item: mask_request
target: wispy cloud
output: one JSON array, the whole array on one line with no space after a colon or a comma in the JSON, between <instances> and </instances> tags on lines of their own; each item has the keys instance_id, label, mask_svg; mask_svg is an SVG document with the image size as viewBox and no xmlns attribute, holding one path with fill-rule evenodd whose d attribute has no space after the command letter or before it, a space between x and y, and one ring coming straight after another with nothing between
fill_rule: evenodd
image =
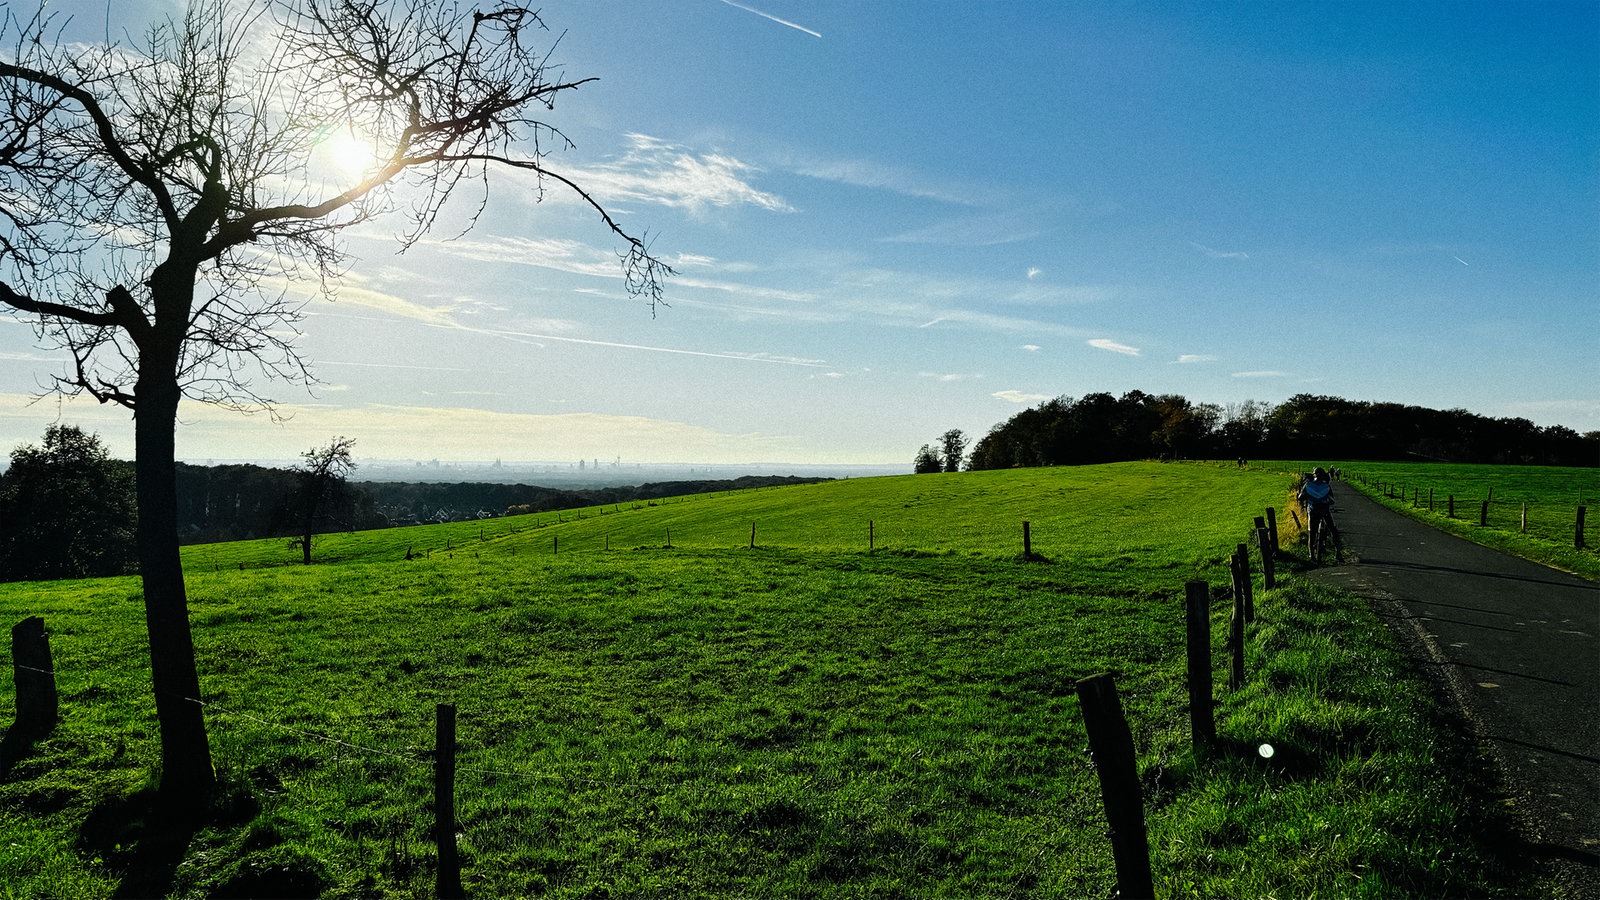
<instances>
[{"instance_id":1,"label":"wispy cloud","mask_svg":"<svg viewBox=\"0 0 1600 900\"><path fill-rule=\"evenodd\" d=\"M983 376L975 374L956 373L944 374L924 371L919 373L919 377L933 379L941 382L948 383L978 379Z\"/></svg>"},{"instance_id":2,"label":"wispy cloud","mask_svg":"<svg viewBox=\"0 0 1600 900\"><path fill-rule=\"evenodd\" d=\"M1031 267L1027 269L1026 276L1030 280L1038 278L1039 276L1043 274L1043 270L1038 267Z\"/></svg>"},{"instance_id":3,"label":"wispy cloud","mask_svg":"<svg viewBox=\"0 0 1600 900\"><path fill-rule=\"evenodd\" d=\"M1050 395L1023 392L1018 390L1004 390L993 393L993 397L1010 403L1019 404L1041 402L1051 399Z\"/></svg>"},{"instance_id":4,"label":"wispy cloud","mask_svg":"<svg viewBox=\"0 0 1600 900\"><path fill-rule=\"evenodd\" d=\"M732 156L718 153L697 153L684 146L647 135L634 133L626 135L631 145L617 161L569 168L568 173L597 199L608 205L630 202L659 204L701 214L714 207L719 208L749 205L776 212L793 212L793 208L780 196L755 188L749 177L760 170ZM559 191L549 196L563 196Z\"/></svg>"},{"instance_id":5,"label":"wispy cloud","mask_svg":"<svg viewBox=\"0 0 1600 900\"><path fill-rule=\"evenodd\" d=\"M864 159L825 159L798 155L780 156L776 165L801 176L853 187L886 191L904 196L925 199L967 207L982 207L992 200L994 191L974 185L942 183L921 173Z\"/></svg>"},{"instance_id":6,"label":"wispy cloud","mask_svg":"<svg viewBox=\"0 0 1600 900\"><path fill-rule=\"evenodd\" d=\"M1107 339L1100 338L1087 341L1088 345L1095 348L1129 356L1139 356L1142 351L1138 348Z\"/></svg>"},{"instance_id":7,"label":"wispy cloud","mask_svg":"<svg viewBox=\"0 0 1600 900\"><path fill-rule=\"evenodd\" d=\"M1044 233L1035 221L1015 212L1008 211L975 216L965 216L948 220L882 239L892 243L921 244L966 247L983 247L1004 245L1033 239ZM1032 273L1040 270L1030 270L1030 277L1034 277Z\"/></svg>"},{"instance_id":8,"label":"wispy cloud","mask_svg":"<svg viewBox=\"0 0 1600 900\"><path fill-rule=\"evenodd\" d=\"M1239 251L1220 251L1199 243L1191 241L1191 245L1202 252L1209 257L1216 259L1231 259L1246 260L1250 258L1247 253Z\"/></svg>"},{"instance_id":9,"label":"wispy cloud","mask_svg":"<svg viewBox=\"0 0 1600 900\"><path fill-rule=\"evenodd\" d=\"M1197 364L1218 361L1216 356L1200 354L1182 354L1174 362L1178 364Z\"/></svg>"},{"instance_id":10,"label":"wispy cloud","mask_svg":"<svg viewBox=\"0 0 1600 900\"><path fill-rule=\"evenodd\" d=\"M798 24L781 18L774 15L731 0L720 0L727 5L759 16L774 22L797 30L817 38L823 37L819 32Z\"/></svg>"},{"instance_id":11,"label":"wispy cloud","mask_svg":"<svg viewBox=\"0 0 1600 900\"><path fill-rule=\"evenodd\" d=\"M1019 349L1029 352L1037 352L1041 350L1041 346L1033 344L1025 344Z\"/></svg>"},{"instance_id":12,"label":"wispy cloud","mask_svg":"<svg viewBox=\"0 0 1600 900\"><path fill-rule=\"evenodd\" d=\"M1293 373L1279 370L1252 370L1232 373L1232 377L1246 379L1277 379L1293 377Z\"/></svg>"}]
</instances>

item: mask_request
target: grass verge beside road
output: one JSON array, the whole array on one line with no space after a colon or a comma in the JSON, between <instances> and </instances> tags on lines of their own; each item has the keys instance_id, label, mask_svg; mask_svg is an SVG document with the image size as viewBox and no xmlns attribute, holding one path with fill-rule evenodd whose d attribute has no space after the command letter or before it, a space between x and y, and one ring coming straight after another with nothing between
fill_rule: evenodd
<instances>
[{"instance_id":1,"label":"grass verge beside road","mask_svg":"<svg viewBox=\"0 0 1600 900\"><path fill-rule=\"evenodd\" d=\"M1600 468L1579 468L1421 463L1353 463L1342 463L1346 484L1387 507L1457 536L1600 582ZM1576 548L1577 508L1586 505L1584 549ZM1482 525L1483 502L1489 500L1488 525ZM1454 515L1450 513L1450 498L1455 498Z\"/></svg>"}]
</instances>

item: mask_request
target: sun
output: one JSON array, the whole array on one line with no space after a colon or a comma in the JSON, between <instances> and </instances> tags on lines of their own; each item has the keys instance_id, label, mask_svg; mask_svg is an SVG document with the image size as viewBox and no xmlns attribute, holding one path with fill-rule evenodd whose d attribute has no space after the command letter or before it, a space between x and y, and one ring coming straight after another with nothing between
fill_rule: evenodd
<instances>
[{"instance_id":1,"label":"sun","mask_svg":"<svg viewBox=\"0 0 1600 900\"><path fill-rule=\"evenodd\" d=\"M378 157L375 146L345 129L338 129L329 134L319 145L320 155L342 175L353 177L363 177L369 174L377 167Z\"/></svg>"}]
</instances>

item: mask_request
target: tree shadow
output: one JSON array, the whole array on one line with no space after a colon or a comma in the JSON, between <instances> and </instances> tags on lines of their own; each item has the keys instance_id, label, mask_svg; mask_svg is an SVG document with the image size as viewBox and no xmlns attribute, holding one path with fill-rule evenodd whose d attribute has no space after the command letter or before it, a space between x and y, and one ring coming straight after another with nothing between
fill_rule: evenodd
<instances>
[{"instance_id":1,"label":"tree shadow","mask_svg":"<svg viewBox=\"0 0 1600 900\"><path fill-rule=\"evenodd\" d=\"M154 788L146 788L131 795L105 799L91 811L79 829L78 846L84 852L100 856L111 869L123 875L114 897L123 898L166 896L172 892L175 872L184 859L191 841L202 823L197 817L167 812Z\"/></svg>"},{"instance_id":2,"label":"tree shadow","mask_svg":"<svg viewBox=\"0 0 1600 900\"><path fill-rule=\"evenodd\" d=\"M8 779L14 766L31 754L36 741L40 735L35 730L23 728L19 723L8 728L3 739L0 739L0 780Z\"/></svg>"}]
</instances>

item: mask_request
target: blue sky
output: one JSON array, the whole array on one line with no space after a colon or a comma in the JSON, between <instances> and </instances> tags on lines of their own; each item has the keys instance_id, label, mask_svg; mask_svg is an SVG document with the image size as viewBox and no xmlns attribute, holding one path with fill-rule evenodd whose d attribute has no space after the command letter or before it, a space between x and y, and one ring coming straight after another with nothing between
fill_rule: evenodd
<instances>
[{"instance_id":1,"label":"blue sky","mask_svg":"<svg viewBox=\"0 0 1600 900\"><path fill-rule=\"evenodd\" d=\"M301 345L323 385L276 390L286 422L187 405L177 444L183 459L283 459L339 433L357 438L357 455L390 459L899 463L950 427L978 436L1032 403L1097 391L1178 392L1197 402L1279 401L1299 392L1407 403L1600 430L1600 4L1582 3L1369 3L835 2L692 0L556 2L541 6L567 77L600 76L549 115L577 145L550 162L588 187L678 270L656 315L622 291L613 243L593 216L552 187L539 203L525 178L500 177L475 230L398 255L382 222L350 237L354 261L336 303L314 302ZM0 324L0 444L34 441L57 417L96 429L116 452L131 453L131 424L121 412L78 402L26 404L41 377L59 369L23 326ZM161 5L117 3L114 17Z\"/></svg>"}]
</instances>

